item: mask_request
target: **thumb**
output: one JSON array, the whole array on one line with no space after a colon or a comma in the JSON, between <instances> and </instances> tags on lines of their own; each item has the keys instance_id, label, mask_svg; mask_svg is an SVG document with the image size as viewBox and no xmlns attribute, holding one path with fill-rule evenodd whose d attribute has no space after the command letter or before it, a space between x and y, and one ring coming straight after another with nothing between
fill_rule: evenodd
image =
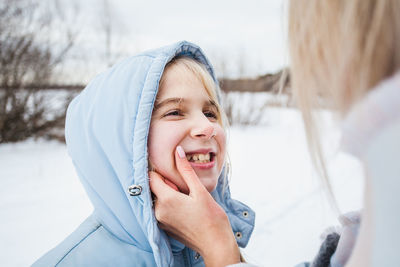
<instances>
[{"instance_id":1,"label":"thumb","mask_svg":"<svg viewBox=\"0 0 400 267\"><path fill-rule=\"evenodd\" d=\"M150 188L151 190L156 197L160 199L163 197L167 196L174 193L174 192L178 191L176 185L169 181L165 180L162 176L157 173L153 171L150 171L148 175L149 175L150 181L149 180Z\"/></svg>"},{"instance_id":2,"label":"thumb","mask_svg":"<svg viewBox=\"0 0 400 267\"><path fill-rule=\"evenodd\" d=\"M177 168L183 179L187 185L189 189L189 193L193 193L199 190L205 190L198 177L186 157L186 155L182 147L181 146L177 146L175 153L175 160Z\"/></svg>"}]
</instances>

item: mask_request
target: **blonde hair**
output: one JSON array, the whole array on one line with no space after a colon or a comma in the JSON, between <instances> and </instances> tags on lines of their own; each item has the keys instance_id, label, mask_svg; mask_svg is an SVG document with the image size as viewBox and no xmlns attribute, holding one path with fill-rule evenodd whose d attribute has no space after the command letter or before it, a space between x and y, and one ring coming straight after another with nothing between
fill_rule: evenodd
<instances>
[{"instance_id":1,"label":"blonde hair","mask_svg":"<svg viewBox=\"0 0 400 267\"><path fill-rule=\"evenodd\" d=\"M289 6L289 39L290 67L293 91L304 120L309 148L312 160L319 173L323 177L328 190L332 194L326 169L315 119L314 109L328 106L339 112L342 116L346 114L354 103L360 100L365 94L382 80L394 74L400 67L400 17L398 13L400 9L400 0L291 0Z\"/></svg>"}]
</instances>

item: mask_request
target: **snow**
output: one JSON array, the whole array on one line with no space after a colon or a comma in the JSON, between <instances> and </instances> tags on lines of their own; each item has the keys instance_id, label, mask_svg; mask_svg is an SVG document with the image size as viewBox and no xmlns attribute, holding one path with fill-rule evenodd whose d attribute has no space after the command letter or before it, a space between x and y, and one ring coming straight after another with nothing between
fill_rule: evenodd
<instances>
[{"instance_id":1,"label":"snow","mask_svg":"<svg viewBox=\"0 0 400 267\"><path fill-rule=\"evenodd\" d=\"M271 108L266 110L263 126L234 126L229 131L229 154L232 165L231 190L233 197L247 204L256 211L256 226L249 244L243 253L247 261L262 266L292 266L303 261L311 260L317 252L320 244L320 235L328 226L337 225L336 215L331 209L311 165L307 150L300 114L297 110L286 108ZM0 261L3 266L26 266L31 264L39 257L60 242L70 233L90 214L92 207L76 175L71 161L67 153L65 145L55 142L29 140L21 143L0 145L0 252ZM338 146L340 138L339 129L332 115L328 112L322 112L324 144L327 149L328 167L339 207L344 212L361 208L362 182L362 171L358 161L338 151Z\"/></svg>"},{"instance_id":2,"label":"snow","mask_svg":"<svg viewBox=\"0 0 400 267\"><path fill-rule=\"evenodd\" d=\"M313 259L319 249L320 241L320 236L327 227L338 224L336 220L336 214L332 211L310 163L301 117L296 109L267 109L268 126L242 128L236 127L232 128L229 148L233 171L231 182L232 195L252 207L256 212L256 227L249 244L243 253L248 261L263 266L293 266L298 263ZM359 163L351 157L341 153L336 153L340 138L339 129L330 113L322 114L326 128L323 131L325 139L325 147L330 148L331 153L327 153L331 178L337 199L338 205L343 212L360 209L361 205L362 185L362 173Z\"/></svg>"}]
</instances>

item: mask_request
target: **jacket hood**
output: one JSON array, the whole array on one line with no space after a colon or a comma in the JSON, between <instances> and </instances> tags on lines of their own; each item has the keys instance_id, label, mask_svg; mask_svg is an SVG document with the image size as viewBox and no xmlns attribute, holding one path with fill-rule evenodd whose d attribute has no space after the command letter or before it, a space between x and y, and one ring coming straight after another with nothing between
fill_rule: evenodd
<instances>
[{"instance_id":1,"label":"jacket hood","mask_svg":"<svg viewBox=\"0 0 400 267\"><path fill-rule=\"evenodd\" d=\"M79 177L95 209L94 214L104 227L120 240L152 253L158 266L170 266L173 259L172 252L185 248L182 244L168 237L157 225L152 206L151 194L148 181L148 160L147 142L153 106L157 94L159 81L162 75L165 65L176 56L184 55L194 58L206 66L212 77L216 80L212 66L199 47L186 41L146 52L126 59L94 78L82 92L70 103L67 113L65 130L67 147ZM222 197L224 183L219 182L217 188L213 194L218 203L228 201L222 205L226 208L232 204L226 204L231 201L229 191ZM137 185L139 195L132 196L128 190L131 185ZM242 245L247 244L247 240L243 240Z\"/></svg>"}]
</instances>

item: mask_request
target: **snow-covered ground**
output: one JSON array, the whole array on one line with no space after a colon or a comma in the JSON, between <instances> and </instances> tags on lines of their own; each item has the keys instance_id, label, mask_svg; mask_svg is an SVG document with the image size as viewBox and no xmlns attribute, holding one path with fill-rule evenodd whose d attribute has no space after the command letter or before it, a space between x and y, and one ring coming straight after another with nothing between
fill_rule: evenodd
<instances>
[{"instance_id":1,"label":"snow-covered ground","mask_svg":"<svg viewBox=\"0 0 400 267\"><path fill-rule=\"evenodd\" d=\"M311 260L317 251L320 243L319 236L326 227L337 224L336 216L331 210L311 166L299 112L292 109L273 108L266 111L264 126L254 127L234 127L230 129L229 153L232 164L231 191L233 197L246 203L256 211L256 227L249 245L243 252L248 261L263 266L288 267L306 260ZM44 253L57 244L76 228L91 211L92 207L77 177L66 151L65 145L54 142L35 141L27 141L22 143L0 145L0 266L28 266ZM324 143L328 150L328 165L339 206L344 211L358 209L361 205L362 182L360 165L354 159L338 151L339 131L329 113L324 113Z\"/></svg>"}]
</instances>

